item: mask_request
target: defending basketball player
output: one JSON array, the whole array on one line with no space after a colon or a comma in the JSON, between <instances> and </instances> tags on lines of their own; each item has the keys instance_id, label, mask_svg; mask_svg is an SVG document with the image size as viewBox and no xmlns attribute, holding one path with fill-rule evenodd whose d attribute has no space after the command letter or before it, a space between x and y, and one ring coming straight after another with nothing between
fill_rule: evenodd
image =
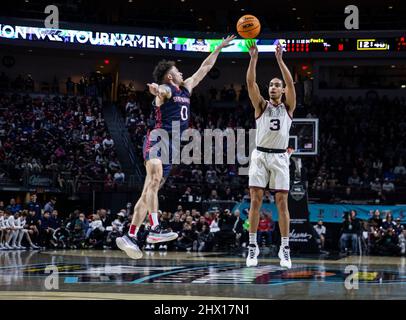
<instances>
[{"instance_id":1,"label":"defending basketball player","mask_svg":"<svg viewBox=\"0 0 406 320\"><path fill-rule=\"evenodd\" d=\"M283 81L278 78L274 78L270 81L268 90L269 96L269 101L262 97L256 81L256 67L258 59L258 49L253 41L249 45L249 53L251 57L246 77L249 96L255 110L256 126L256 149L252 152L249 170L249 183L251 202L249 214L249 239L248 254L246 262L247 266L257 266L258 262L259 249L257 243L257 229L259 221L259 211L262 205L264 190L268 186L275 194L275 199L279 217L279 224L281 236L281 246L278 254L281 267L291 268L289 241L289 230L290 218L288 208L288 196L290 179L289 170L289 159L290 155L287 151L289 139L289 133L296 104L296 97L293 79L289 70L282 59L283 50L280 44L277 45L275 55L283 77Z\"/></svg>"},{"instance_id":2,"label":"defending basketball player","mask_svg":"<svg viewBox=\"0 0 406 320\"><path fill-rule=\"evenodd\" d=\"M148 84L150 93L155 96L153 104L155 108L156 121L155 128L163 129L167 131L170 137L173 129L172 125L174 121L180 125L180 134L189 127L190 107L190 98L192 91L204 78L214 65L222 48L228 47L235 36L233 35L223 39L221 44L206 58L196 73L184 81L182 73L178 70L173 61L169 61L163 60L158 64L153 73L156 83ZM148 131L143 147L146 170L146 176L142 193L138 201L135 206L133 218L128 235L116 239L116 243L119 248L127 253L130 258L137 259L142 258L142 252L138 244L137 235L139 227L143 222L148 211L151 228L147 238L147 243L156 243L172 241L178 237L177 233L173 232L169 232L161 229L158 220L158 191L162 186L169 175L171 168L171 164L167 163L163 163L160 152L152 152L152 148L157 141L152 140ZM171 139L168 143L169 158L173 152Z\"/></svg>"}]
</instances>

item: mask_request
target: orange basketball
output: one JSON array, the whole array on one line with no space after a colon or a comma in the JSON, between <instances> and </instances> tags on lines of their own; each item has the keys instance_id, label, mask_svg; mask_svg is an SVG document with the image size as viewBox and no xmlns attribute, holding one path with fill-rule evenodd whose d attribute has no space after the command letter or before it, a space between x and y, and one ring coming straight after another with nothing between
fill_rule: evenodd
<instances>
[{"instance_id":1,"label":"orange basketball","mask_svg":"<svg viewBox=\"0 0 406 320\"><path fill-rule=\"evenodd\" d=\"M255 16L251 15L244 15L238 20L236 28L239 35L244 38L252 39L256 37L257 37L260 32L261 28L261 25L259 21Z\"/></svg>"}]
</instances>

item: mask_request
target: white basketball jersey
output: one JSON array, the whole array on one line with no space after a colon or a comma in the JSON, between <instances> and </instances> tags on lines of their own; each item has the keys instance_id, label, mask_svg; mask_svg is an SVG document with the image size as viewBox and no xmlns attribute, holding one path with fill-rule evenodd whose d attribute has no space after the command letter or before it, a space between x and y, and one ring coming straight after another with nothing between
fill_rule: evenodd
<instances>
[{"instance_id":1,"label":"white basketball jersey","mask_svg":"<svg viewBox=\"0 0 406 320\"><path fill-rule=\"evenodd\" d=\"M267 105L261 116L256 120L256 146L272 149L287 149L289 142L289 132L291 127L292 121L290 116L284 103L282 103L277 106L275 106L267 100Z\"/></svg>"}]
</instances>

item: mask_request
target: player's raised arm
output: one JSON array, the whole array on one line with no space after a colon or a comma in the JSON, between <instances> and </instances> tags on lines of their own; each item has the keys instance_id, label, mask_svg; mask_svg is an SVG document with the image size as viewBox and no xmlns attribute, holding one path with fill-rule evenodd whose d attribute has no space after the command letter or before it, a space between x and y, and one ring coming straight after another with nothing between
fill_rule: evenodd
<instances>
[{"instance_id":1,"label":"player's raised arm","mask_svg":"<svg viewBox=\"0 0 406 320\"><path fill-rule=\"evenodd\" d=\"M251 57L246 77L248 91L250 99L255 110L255 118L257 118L261 115L266 103L265 99L261 95L259 88L256 82L256 67L258 59L258 49L255 42L248 42L249 49L249 53Z\"/></svg>"},{"instance_id":2,"label":"player's raised arm","mask_svg":"<svg viewBox=\"0 0 406 320\"><path fill-rule=\"evenodd\" d=\"M286 103L287 108L288 106L288 111L291 117L293 117L293 113L296 107L296 95L293 78L288 68L284 62L282 57L283 55L283 49L281 45L277 43L275 55L283 77L283 79L286 85L285 91Z\"/></svg>"},{"instance_id":3,"label":"player's raised arm","mask_svg":"<svg viewBox=\"0 0 406 320\"><path fill-rule=\"evenodd\" d=\"M189 78L184 81L184 86L189 90L190 94L194 87L196 87L203 79L212 68L214 65L221 50L222 49L226 47L230 46L231 41L235 39L235 35L231 35L224 39L220 45L205 59L199 69Z\"/></svg>"},{"instance_id":4,"label":"player's raised arm","mask_svg":"<svg viewBox=\"0 0 406 320\"><path fill-rule=\"evenodd\" d=\"M159 107L161 105L167 100L171 98L171 92L170 88L166 85L165 84L161 85L155 84L157 83L151 83L153 84L148 83L147 85L149 88L150 93L155 96L155 106Z\"/></svg>"}]
</instances>

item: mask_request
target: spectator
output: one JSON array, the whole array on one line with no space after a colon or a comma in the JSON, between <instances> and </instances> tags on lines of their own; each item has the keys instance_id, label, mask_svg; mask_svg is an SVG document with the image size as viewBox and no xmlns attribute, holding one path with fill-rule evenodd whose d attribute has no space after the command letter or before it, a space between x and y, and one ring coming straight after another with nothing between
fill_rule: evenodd
<instances>
[{"instance_id":1,"label":"spectator","mask_svg":"<svg viewBox=\"0 0 406 320\"><path fill-rule=\"evenodd\" d=\"M38 202L37 201L37 196L36 194L32 194L30 198L30 202L28 204L28 210L34 210L35 212L35 217L38 219L42 218L41 217L41 212L42 208L40 203Z\"/></svg>"},{"instance_id":2,"label":"spectator","mask_svg":"<svg viewBox=\"0 0 406 320\"><path fill-rule=\"evenodd\" d=\"M123 171L121 170L117 171L114 175L114 183L119 184L117 185L121 185L124 184L125 180L125 175Z\"/></svg>"},{"instance_id":3,"label":"spectator","mask_svg":"<svg viewBox=\"0 0 406 320\"><path fill-rule=\"evenodd\" d=\"M171 222L170 220L169 226L171 230L172 231L178 233L179 236L181 232L183 227L183 223L180 219L180 214L177 212L176 211L173 218Z\"/></svg>"},{"instance_id":4,"label":"spectator","mask_svg":"<svg viewBox=\"0 0 406 320\"><path fill-rule=\"evenodd\" d=\"M274 229L274 224L269 215L266 214L262 212L260 216L259 225L258 223L257 240L258 244L261 245L265 244L267 246L271 245L272 241L272 233Z\"/></svg>"},{"instance_id":5,"label":"spectator","mask_svg":"<svg viewBox=\"0 0 406 320\"><path fill-rule=\"evenodd\" d=\"M358 218L356 218L356 211L352 209L350 213L346 213L345 216L344 221L342 225L342 234L340 238L340 248L341 252L345 252L347 250L347 246L348 240L350 240L352 245L352 252L354 253L358 252L358 236L360 232L360 223Z\"/></svg>"},{"instance_id":6,"label":"spectator","mask_svg":"<svg viewBox=\"0 0 406 320\"><path fill-rule=\"evenodd\" d=\"M107 150L112 149L114 146L114 142L110 135L107 135L105 139L103 140L102 144L104 149Z\"/></svg>"},{"instance_id":7,"label":"spectator","mask_svg":"<svg viewBox=\"0 0 406 320\"><path fill-rule=\"evenodd\" d=\"M197 236L196 232L192 229L192 225L186 222L183 224L183 228L180 237L177 239L176 246L178 250L182 250L191 251L193 247L194 241L197 241Z\"/></svg>"},{"instance_id":8,"label":"spectator","mask_svg":"<svg viewBox=\"0 0 406 320\"><path fill-rule=\"evenodd\" d=\"M50 201L46 203L44 207L44 211L46 211L50 213L53 211L54 211L55 205L57 200L56 197L51 197Z\"/></svg>"},{"instance_id":9,"label":"spectator","mask_svg":"<svg viewBox=\"0 0 406 320\"><path fill-rule=\"evenodd\" d=\"M404 227L401 223L401 219L400 218L396 218L395 223L394 230L397 236L399 236L403 233Z\"/></svg>"},{"instance_id":10,"label":"spectator","mask_svg":"<svg viewBox=\"0 0 406 320\"><path fill-rule=\"evenodd\" d=\"M56 247L55 242L54 244L53 237L54 229L51 228L51 224L52 222L50 217L50 213L49 211L45 211L43 216L40 221L40 230L41 246L47 248L51 247L51 245L55 247Z\"/></svg>"},{"instance_id":11,"label":"spectator","mask_svg":"<svg viewBox=\"0 0 406 320\"><path fill-rule=\"evenodd\" d=\"M234 211L234 216L233 214L234 220L233 227L232 231L234 232L236 241L236 245L237 247L241 245L242 244L244 228L243 227L243 221L240 216L240 212L238 209Z\"/></svg>"},{"instance_id":12,"label":"spectator","mask_svg":"<svg viewBox=\"0 0 406 320\"><path fill-rule=\"evenodd\" d=\"M92 248L99 249L103 249L103 247L105 236L105 229L99 215L94 213L93 217L93 221L89 224L89 227L87 231L86 236L88 243L88 245ZM122 232L122 224L117 222L113 225L113 231L111 232L118 232L118 235L121 235L120 230L120 226Z\"/></svg>"},{"instance_id":13,"label":"spectator","mask_svg":"<svg viewBox=\"0 0 406 320\"><path fill-rule=\"evenodd\" d=\"M382 222L382 229L386 231L387 230L390 228L394 229L396 225L394 221L393 220L392 213L390 212L389 211L386 215L385 219Z\"/></svg>"},{"instance_id":14,"label":"spectator","mask_svg":"<svg viewBox=\"0 0 406 320\"><path fill-rule=\"evenodd\" d=\"M207 251L211 251L213 247L214 242L214 238L212 233L211 233L209 228L207 224L203 224L201 230L198 234L198 246L197 250L198 252Z\"/></svg>"},{"instance_id":15,"label":"spectator","mask_svg":"<svg viewBox=\"0 0 406 320\"><path fill-rule=\"evenodd\" d=\"M233 230L234 226L235 219L232 215L231 210L227 209L221 214L220 215L218 225L220 229L221 230L215 233L216 237L216 243L220 249L228 246L229 245L235 245L236 235Z\"/></svg>"},{"instance_id":16,"label":"spectator","mask_svg":"<svg viewBox=\"0 0 406 320\"><path fill-rule=\"evenodd\" d=\"M324 251L325 246L326 228L323 224L323 220L319 220L317 224L314 227L314 231L315 229L316 233L318 236L319 247L320 251Z\"/></svg>"},{"instance_id":17,"label":"spectator","mask_svg":"<svg viewBox=\"0 0 406 320\"><path fill-rule=\"evenodd\" d=\"M13 215L20 211L22 209L20 204L17 204L15 199L13 198L10 199L10 204L8 205L6 209L12 213Z\"/></svg>"},{"instance_id":18,"label":"spectator","mask_svg":"<svg viewBox=\"0 0 406 320\"><path fill-rule=\"evenodd\" d=\"M374 182L373 183L372 181L370 186L372 191L380 192L382 189L382 184L380 182L379 178L376 178Z\"/></svg>"},{"instance_id":19,"label":"spectator","mask_svg":"<svg viewBox=\"0 0 406 320\"><path fill-rule=\"evenodd\" d=\"M87 229L85 220L86 220L84 213L80 213L78 218L75 220L74 225L72 241L75 249L82 249L85 247L86 233Z\"/></svg>"},{"instance_id":20,"label":"spectator","mask_svg":"<svg viewBox=\"0 0 406 320\"><path fill-rule=\"evenodd\" d=\"M388 180L390 179L386 178L385 177L384 182L382 185L382 191L389 193L389 192L393 192L395 189L395 187L393 183Z\"/></svg>"},{"instance_id":21,"label":"spectator","mask_svg":"<svg viewBox=\"0 0 406 320\"><path fill-rule=\"evenodd\" d=\"M356 169L354 169L353 172L352 177L351 175L348 179L348 182L347 182L349 186L359 186L361 184L361 180L358 174Z\"/></svg>"},{"instance_id":22,"label":"spectator","mask_svg":"<svg viewBox=\"0 0 406 320\"><path fill-rule=\"evenodd\" d=\"M377 246L377 250L379 255L399 255L401 252L401 248L399 245L399 239L392 225L387 230L383 231L383 235L382 236L378 241Z\"/></svg>"},{"instance_id":23,"label":"spectator","mask_svg":"<svg viewBox=\"0 0 406 320\"><path fill-rule=\"evenodd\" d=\"M55 232L55 230L61 227L61 221L59 217L57 216L59 215L57 210L54 209L51 213L50 218L49 224L51 229L52 228Z\"/></svg>"},{"instance_id":24,"label":"spectator","mask_svg":"<svg viewBox=\"0 0 406 320\"><path fill-rule=\"evenodd\" d=\"M220 212L216 211L215 214L214 218L210 224L210 232L214 234L220 231L219 224L219 222Z\"/></svg>"},{"instance_id":25,"label":"spectator","mask_svg":"<svg viewBox=\"0 0 406 320\"><path fill-rule=\"evenodd\" d=\"M104 228L106 228L111 225L112 221L112 220L109 214L108 216L107 213L106 209L103 209L103 208L99 210L99 215L102 222Z\"/></svg>"}]
</instances>

